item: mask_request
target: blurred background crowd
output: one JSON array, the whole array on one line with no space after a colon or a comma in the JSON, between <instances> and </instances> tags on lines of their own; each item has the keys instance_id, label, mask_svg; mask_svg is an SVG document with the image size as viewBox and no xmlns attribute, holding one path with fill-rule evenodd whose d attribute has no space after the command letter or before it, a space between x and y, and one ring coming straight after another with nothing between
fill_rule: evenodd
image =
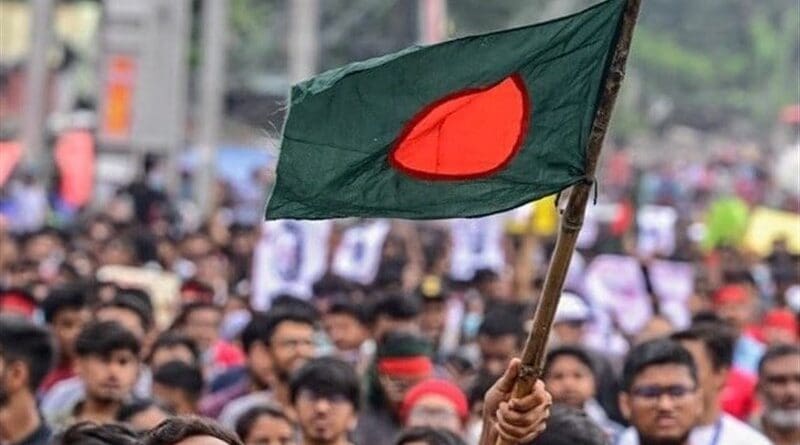
<instances>
[{"instance_id":1,"label":"blurred background crowd","mask_svg":"<svg viewBox=\"0 0 800 445\"><path fill-rule=\"evenodd\" d=\"M479 443L486 393L521 352L544 281L565 196L553 196L506 213L475 219L431 221L361 220L263 222L264 205L274 178L275 145L287 83L343 62L396 50L407 45L524 23L575 11L589 2L552 0L532 9L516 2L440 1L207 1L141 2L143 13L119 1L0 1L0 59L0 443L29 443L82 421L122 423L134 431L148 431L175 414L213 418L246 443L389 443L407 427L434 427L450 435L423 443ZM590 204L555 319L543 381L553 400L553 431L597 430L606 443L635 444L666 434L675 445L800 444L800 74L800 12L791 1L769 2L757 8L749 1L645 3L631 58L631 69L603 155L594 204ZM50 32L44 59L45 97L37 117L28 115L35 37L38 7L48 12ZM186 37L177 47L165 36L164 54L148 56L151 44L124 40L132 23L147 23L151 7L162 12L167 27ZM176 50L187 60L169 71L184 88L182 107L170 106L171 92L132 85L168 82L150 72L153 61ZM215 52L212 10L221 4L227 43ZM688 383L670 372L670 364L691 370ZM320 400L329 402L331 414L316 413ZM732 18L705 22L710 14ZM719 25L710 33L691 32Z\"/></svg>"}]
</instances>

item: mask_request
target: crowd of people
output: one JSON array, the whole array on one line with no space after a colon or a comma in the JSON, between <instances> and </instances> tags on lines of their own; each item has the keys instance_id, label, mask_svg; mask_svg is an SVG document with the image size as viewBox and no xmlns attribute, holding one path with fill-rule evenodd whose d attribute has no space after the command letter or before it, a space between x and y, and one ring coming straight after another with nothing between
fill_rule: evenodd
<instances>
[{"instance_id":1,"label":"crowd of people","mask_svg":"<svg viewBox=\"0 0 800 445\"><path fill-rule=\"evenodd\" d=\"M598 204L590 208L556 316L543 373L532 394L518 399L511 394L521 367L519 359L554 244L559 200L554 198L506 214L471 220L418 222L378 220L260 222L261 197L221 183L214 212L203 221L163 189L163 174L150 158L138 180L114 193L100 208L66 209L31 176L17 175L0 196L0 444L48 444L489 444L499 437L521 444L796 445L800 442L800 263L789 239L773 238L767 251L752 251L746 238L752 214L761 207L793 214L800 210L800 190L783 189L771 174L768 158L719 155L702 162L637 167L623 149L610 154ZM253 175L255 185L262 188L268 175Z\"/></svg>"}]
</instances>

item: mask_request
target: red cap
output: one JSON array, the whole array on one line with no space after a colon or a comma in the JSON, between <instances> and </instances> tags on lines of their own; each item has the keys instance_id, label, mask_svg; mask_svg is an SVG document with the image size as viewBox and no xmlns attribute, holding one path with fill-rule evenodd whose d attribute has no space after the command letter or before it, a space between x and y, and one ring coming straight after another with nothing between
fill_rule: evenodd
<instances>
[{"instance_id":1,"label":"red cap","mask_svg":"<svg viewBox=\"0 0 800 445\"><path fill-rule=\"evenodd\" d=\"M717 290L713 298L715 304L737 303L746 301L749 297L748 291L744 286L738 285L726 285Z\"/></svg>"},{"instance_id":2,"label":"red cap","mask_svg":"<svg viewBox=\"0 0 800 445\"><path fill-rule=\"evenodd\" d=\"M10 312L22 315L30 319L37 307L37 304L34 298L30 294L25 291L17 289L12 289L0 293L0 311L5 312Z\"/></svg>"},{"instance_id":3,"label":"red cap","mask_svg":"<svg viewBox=\"0 0 800 445\"><path fill-rule=\"evenodd\" d=\"M430 379L419 383L411 388L406 394L402 403L400 412L403 419L407 419L415 404L423 397L429 395L436 395L441 396L449 400L452 404L462 421L466 421L469 414L468 402L462 390L457 386L449 381L440 379Z\"/></svg>"},{"instance_id":4,"label":"red cap","mask_svg":"<svg viewBox=\"0 0 800 445\"><path fill-rule=\"evenodd\" d=\"M793 335L796 335L798 331L798 323L793 312L787 309L773 309L765 314L762 325L766 328L770 328L782 330L789 332Z\"/></svg>"}]
</instances>

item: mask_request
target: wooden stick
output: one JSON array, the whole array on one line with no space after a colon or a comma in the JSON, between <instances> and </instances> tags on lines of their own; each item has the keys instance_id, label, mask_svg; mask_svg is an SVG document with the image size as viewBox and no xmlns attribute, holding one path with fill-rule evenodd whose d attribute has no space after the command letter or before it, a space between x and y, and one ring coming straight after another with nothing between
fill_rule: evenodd
<instances>
[{"instance_id":1,"label":"wooden stick","mask_svg":"<svg viewBox=\"0 0 800 445\"><path fill-rule=\"evenodd\" d=\"M582 226L586 207L594 181L587 178L593 178L610 118L619 89L625 73L625 67L635 25L640 7L641 0L627 0L617 41L593 123L587 147L587 155L585 172L587 180L572 187L569 196L569 202L561 218L560 228L553 256L550 263L540 301L534 316L533 327L526 342L522 356L522 364L512 397L519 398L530 394L537 379L541 377L543 371L545 352L554 317L559 301L563 285L579 232ZM497 445L515 445L502 438L498 438Z\"/></svg>"}]
</instances>

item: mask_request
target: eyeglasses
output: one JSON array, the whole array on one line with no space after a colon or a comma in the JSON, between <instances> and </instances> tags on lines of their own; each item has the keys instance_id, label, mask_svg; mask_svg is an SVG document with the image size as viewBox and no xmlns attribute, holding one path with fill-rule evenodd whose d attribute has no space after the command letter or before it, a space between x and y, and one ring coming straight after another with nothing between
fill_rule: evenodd
<instances>
[{"instance_id":1,"label":"eyeglasses","mask_svg":"<svg viewBox=\"0 0 800 445\"><path fill-rule=\"evenodd\" d=\"M649 402L654 402L659 400L662 396L667 395L673 399L680 399L695 392L696 388L687 386L677 385L665 386L649 385L634 388L630 391L632 395L637 398L643 399Z\"/></svg>"}]
</instances>

